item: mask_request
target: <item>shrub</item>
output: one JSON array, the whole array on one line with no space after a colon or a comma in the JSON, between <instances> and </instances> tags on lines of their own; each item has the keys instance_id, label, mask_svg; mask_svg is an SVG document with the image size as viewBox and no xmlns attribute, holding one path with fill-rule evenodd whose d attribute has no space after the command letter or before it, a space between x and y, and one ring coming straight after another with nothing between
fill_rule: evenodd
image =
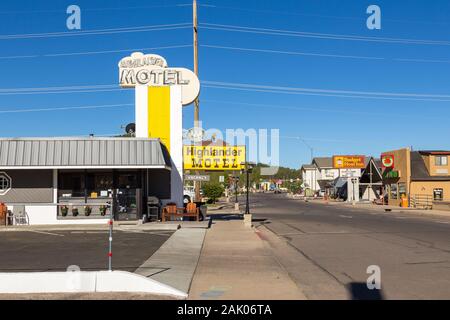
<instances>
[{"instance_id":1,"label":"shrub","mask_svg":"<svg viewBox=\"0 0 450 320\"><path fill-rule=\"evenodd\" d=\"M205 197L209 198L208 202L210 203L214 203L218 200L217 199L221 197L224 191L224 187L221 184L217 183L208 183L210 184L205 184L202 188Z\"/></svg>"}]
</instances>

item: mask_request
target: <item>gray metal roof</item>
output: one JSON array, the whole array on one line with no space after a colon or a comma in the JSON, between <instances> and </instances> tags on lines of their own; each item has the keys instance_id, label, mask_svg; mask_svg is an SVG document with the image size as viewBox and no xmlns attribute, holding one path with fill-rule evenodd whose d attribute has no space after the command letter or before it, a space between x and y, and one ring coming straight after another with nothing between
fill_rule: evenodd
<instances>
[{"instance_id":1,"label":"gray metal roof","mask_svg":"<svg viewBox=\"0 0 450 320\"><path fill-rule=\"evenodd\" d=\"M88 138L12 138L0 139L0 169L6 169L11 168L24 169L32 167L45 168L61 168L65 167L76 168L87 168L96 167L101 168L105 167L110 168L130 167L137 168L170 167L170 161L167 152L158 139L124 138L126 137L110 138L102 138L90 137Z\"/></svg>"}]
</instances>

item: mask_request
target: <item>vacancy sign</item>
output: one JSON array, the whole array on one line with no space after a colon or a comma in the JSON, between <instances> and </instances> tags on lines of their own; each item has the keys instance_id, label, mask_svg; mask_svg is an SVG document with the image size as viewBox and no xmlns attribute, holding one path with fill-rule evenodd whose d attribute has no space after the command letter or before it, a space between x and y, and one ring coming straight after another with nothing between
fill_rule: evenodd
<instances>
[{"instance_id":1,"label":"vacancy sign","mask_svg":"<svg viewBox=\"0 0 450 320\"><path fill-rule=\"evenodd\" d=\"M382 167L384 168L394 168L395 161L394 160L394 155L390 154L384 154L382 155L381 156Z\"/></svg>"},{"instance_id":2,"label":"vacancy sign","mask_svg":"<svg viewBox=\"0 0 450 320\"><path fill-rule=\"evenodd\" d=\"M184 170L213 170L217 171L234 170L241 170L244 166L241 165L245 163L246 155L245 146L207 146L185 145L183 148L183 154Z\"/></svg>"},{"instance_id":3,"label":"vacancy sign","mask_svg":"<svg viewBox=\"0 0 450 320\"><path fill-rule=\"evenodd\" d=\"M341 155L337 156L333 156L333 167L337 169L352 169L365 168L365 156L361 155Z\"/></svg>"}]
</instances>

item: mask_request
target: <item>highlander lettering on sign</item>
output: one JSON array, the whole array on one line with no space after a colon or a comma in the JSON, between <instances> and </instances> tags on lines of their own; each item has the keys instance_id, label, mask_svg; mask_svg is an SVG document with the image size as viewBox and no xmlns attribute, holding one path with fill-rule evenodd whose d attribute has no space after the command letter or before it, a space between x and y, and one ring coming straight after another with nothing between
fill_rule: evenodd
<instances>
[{"instance_id":1,"label":"highlander lettering on sign","mask_svg":"<svg viewBox=\"0 0 450 320\"><path fill-rule=\"evenodd\" d=\"M184 169L189 170L189 169L210 170L240 170L242 166L240 165L245 162L245 146L233 146L229 147L225 146L184 146L183 151Z\"/></svg>"}]
</instances>

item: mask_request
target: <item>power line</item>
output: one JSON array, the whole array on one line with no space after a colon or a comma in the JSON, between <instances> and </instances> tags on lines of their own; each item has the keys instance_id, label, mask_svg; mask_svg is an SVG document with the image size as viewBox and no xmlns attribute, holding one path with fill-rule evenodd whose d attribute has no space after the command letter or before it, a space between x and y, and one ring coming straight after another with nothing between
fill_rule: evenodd
<instances>
[{"instance_id":1,"label":"power line","mask_svg":"<svg viewBox=\"0 0 450 320\"><path fill-rule=\"evenodd\" d=\"M176 49L181 48L192 47L192 44L187 44L185 45L162 46L160 47L141 48L123 49L110 50L96 51L73 52L59 53L53 53L33 55L25 55L19 56L21 55L11 56L0 56L0 60L3 59L17 59L26 58L49 57L71 56L82 55L86 55L105 54L109 53L130 52L142 50L155 50Z\"/></svg>"},{"instance_id":2,"label":"power line","mask_svg":"<svg viewBox=\"0 0 450 320\"><path fill-rule=\"evenodd\" d=\"M268 92L286 94L298 94L324 96L360 98L379 99L404 100L433 101L450 101L450 95L440 94L406 93L386 92L366 91L344 90L321 89L315 88L289 87L282 86L264 85L214 81L202 80L201 82L203 87L262 92ZM30 88L16 88L0 89L0 95L19 94L36 94L59 93L86 92L119 91L124 89L118 88L116 84L102 84L100 85L70 86L44 87Z\"/></svg>"},{"instance_id":3,"label":"power line","mask_svg":"<svg viewBox=\"0 0 450 320\"><path fill-rule=\"evenodd\" d=\"M185 7L193 5L189 3L185 3L183 4L163 5L141 6L119 7L106 7L88 8L82 7L82 11L103 11L128 10L140 9L163 8L172 8L179 7L177 8ZM64 8L58 10L54 9L55 10L34 10L20 11L16 10L6 11L0 11L0 14L23 14L46 13L61 12L67 10Z\"/></svg>"},{"instance_id":4,"label":"power line","mask_svg":"<svg viewBox=\"0 0 450 320\"><path fill-rule=\"evenodd\" d=\"M42 87L30 87L18 88L0 89L0 93L5 92L12 92L33 91L59 90L78 89L98 89L111 88L116 87L116 85L110 84L100 84L98 85L90 85L68 86L64 86Z\"/></svg>"},{"instance_id":5,"label":"power line","mask_svg":"<svg viewBox=\"0 0 450 320\"><path fill-rule=\"evenodd\" d=\"M222 6L206 4L200 4L199 6L206 8L219 9L225 9L241 11L261 13L266 13L272 15L282 14L286 15L297 16L303 16L316 18L335 19L342 19L351 20L364 21L367 19L365 18L345 16L339 16L316 14L300 13L298 12L286 11L270 10L254 9L238 7ZM383 18L383 21L388 21L404 23L413 24L439 25L448 25L448 23L440 22L418 21L413 21L397 19L391 19Z\"/></svg>"},{"instance_id":6,"label":"power line","mask_svg":"<svg viewBox=\"0 0 450 320\"><path fill-rule=\"evenodd\" d=\"M403 62L432 63L444 63L449 64L450 60L428 59L402 58L390 58L370 56L341 55L337 54L316 53L310 52L289 51L265 49L251 48L228 46L224 46L208 44L204 44L199 46L207 48L231 50L249 52L257 52L275 54L297 55L304 56L324 57L333 58L339 58L377 60L389 60ZM80 56L85 55L92 55L113 53L128 52L151 50L158 50L175 49L192 47L192 44L184 44L180 45L164 46L156 47L138 48L120 49L96 51L67 52L63 53L51 53L31 55L22 55L0 56L0 60L13 59L35 58L42 57Z\"/></svg>"},{"instance_id":7,"label":"power line","mask_svg":"<svg viewBox=\"0 0 450 320\"><path fill-rule=\"evenodd\" d=\"M200 46L208 48L220 49L241 51L248 52L257 52L275 54L297 55L304 56L326 57L333 58L343 58L356 59L379 60L389 60L403 62L433 63L450 63L450 60L425 59L403 58L390 58L370 56L341 55L335 54L314 53L308 52L290 51L286 51L266 49L249 48L229 46L211 45L206 44Z\"/></svg>"},{"instance_id":8,"label":"power line","mask_svg":"<svg viewBox=\"0 0 450 320\"><path fill-rule=\"evenodd\" d=\"M181 48L192 47L192 44L188 44L184 45L177 45L169 46L155 47L145 48L123 49L112 50L98 51L79 52L67 53L63 53L45 54L42 56L51 57L65 56L82 55L102 54L111 53L128 52L140 50L153 50L172 49L176 49Z\"/></svg>"},{"instance_id":9,"label":"power line","mask_svg":"<svg viewBox=\"0 0 450 320\"><path fill-rule=\"evenodd\" d=\"M271 89L261 89L247 88L227 86L211 85L202 85L202 87L211 88L233 90L242 91L259 92L279 94L302 95L318 96L327 97L351 98L368 99L391 100L419 101L440 102L450 102L450 100L446 99L436 99L414 98L399 98L391 97L369 96L347 95L343 95L319 93L300 92L290 91L286 91Z\"/></svg>"},{"instance_id":10,"label":"power line","mask_svg":"<svg viewBox=\"0 0 450 320\"><path fill-rule=\"evenodd\" d=\"M120 88L115 88L117 89L107 89L87 90L69 90L49 91L44 91L24 92L12 92L0 93L0 95L34 95L39 94L37 95L46 94L59 94L80 93L89 93L108 92L119 91L124 92L124 90Z\"/></svg>"},{"instance_id":11,"label":"power line","mask_svg":"<svg viewBox=\"0 0 450 320\"><path fill-rule=\"evenodd\" d=\"M185 29L191 26L187 23L180 23L176 24L155 25L145 26L127 27L119 28L99 29L91 30L68 32L56 32L46 33L24 34L20 34L0 35L0 40L21 39L41 38L62 37L93 35L109 34L126 33L138 32L159 31L166 30Z\"/></svg>"},{"instance_id":12,"label":"power line","mask_svg":"<svg viewBox=\"0 0 450 320\"><path fill-rule=\"evenodd\" d=\"M345 110L342 106L337 106L333 109L314 106L314 107L291 106L287 105L271 104L251 103L232 101L205 99L201 101L213 103L222 103L226 105L240 105L244 106L261 108L280 109L290 110L297 111L312 111L318 113L322 112L327 113L352 114L362 116L381 117L386 116L382 113L354 111ZM442 118L436 117L429 117L421 115L403 114L396 114L390 113L391 116L396 117L412 118L416 119L418 117L421 119L437 120Z\"/></svg>"},{"instance_id":13,"label":"power line","mask_svg":"<svg viewBox=\"0 0 450 320\"><path fill-rule=\"evenodd\" d=\"M296 55L307 56L330 57L339 58L365 59L374 60L385 60L386 58L381 57L365 56L343 55L331 54L311 53L307 52L289 51L272 50L266 49L245 48L241 47L224 46L214 45L206 45L199 45L202 47L221 49L233 50L253 52L273 53L280 54Z\"/></svg>"},{"instance_id":14,"label":"power line","mask_svg":"<svg viewBox=\"0 0 450 320\"><path fill-rule=\"evenodd\" d=\"M340 90L322 89L312 88L290 87L278 86L266 85L248 84L240 83L224 82L203 80L202 82L205 84L226 87L233 87L255 89L259 89L274 90L290 92L314 93L325 94L348 94L352 95L373 96L403 97L422 98L446 98L450 99L450 95L438 94L407 93L384 92L368 91Z\"/></svg>"},{"instance_id":15,"label":"power line","mask_svg":"<svg viewBox=\"0 0 450 320\"><path fill-rule=\"evenodd\" d=\"M325 142L336 142L347 143L352 142L354 141L344 140L329 139L313 138L303 138L300 136L285 136L281 135L280 138L289 139L294 139L302 141L308 148L312 148L306 141Z\"/></svg>"},{"instance_id":16,"label":"power line","mask_svg":"<svg viewBox=\"0 0 450 320\"><path fill-rule=\"evenodd\" d=\"M63 107L45 108L38 108L28 109L6 110L0 110L1 115L2 114L9 113L22 113L35 112L56 111L76 110L85 109L92 109L109 108L129 106L134 106L134 104L110 104L108 105L100 105L78 106Z\"/></svg>"},{"instance_id":17,"label":"power line","mask_svg":"<svg viewBox=\"0 0 450 320\"><path fill-rule=\"evenodd\" d=\"M201 23L200 26L205 29L228 31L233 32L237 32L283 36L314 38L337 40L360 41L372 42L391 43L409 44L430 45L443 45L447 46L450 45L450 41L423 40L419 39L392 38L382 37L372 37L352 35L334 34L324 33L306 32L287 30L279 29L261 28L241 26L206 23Z\"/></svg>"}]
</instances>

